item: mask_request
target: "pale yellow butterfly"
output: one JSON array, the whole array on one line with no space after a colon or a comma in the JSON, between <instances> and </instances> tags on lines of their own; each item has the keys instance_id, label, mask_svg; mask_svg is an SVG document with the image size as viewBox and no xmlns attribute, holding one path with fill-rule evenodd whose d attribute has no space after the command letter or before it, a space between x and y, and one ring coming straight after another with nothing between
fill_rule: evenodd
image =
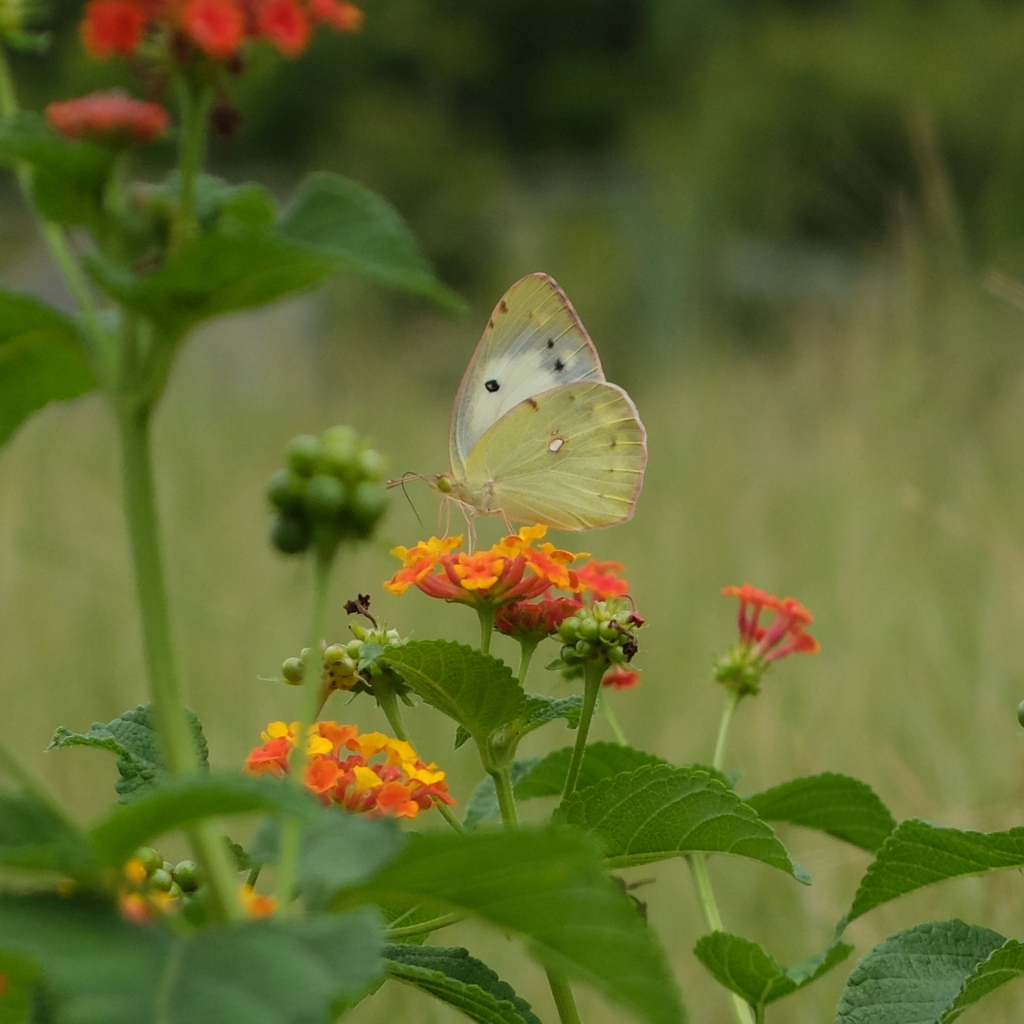
<instances>
[{"instance_id":1,"label":"pale yellow butterfly","mask_svg":"<svg viewBox=\"0 0 1024 1024\"><path fill-rule=\"evenodd\" d=\"M435 486L475 514L502 515L507 522L536 523L562 530L577 531L619 523L632 517L643 479L647 456L646 433L633 402L623 389L606 381L596 349L566 295L550 276L535 272L512 285L495 308L463 378L452 413L449 444L452 471L434 479Z\"/></svg>"}]
</instances>

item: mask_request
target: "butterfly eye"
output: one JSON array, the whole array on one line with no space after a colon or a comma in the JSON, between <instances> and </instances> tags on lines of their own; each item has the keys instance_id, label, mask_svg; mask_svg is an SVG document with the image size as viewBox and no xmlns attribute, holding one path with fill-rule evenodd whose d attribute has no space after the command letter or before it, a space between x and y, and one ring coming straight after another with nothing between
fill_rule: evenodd
<instances>
[{"instance_id":1,"label":"butterfly eye","mask_svg":"<svg viewBox=\"0 0 1024 1024\"><path fill-rule=\"evenodd\" d=\"M485 382L485 387L488 392L493 393L497 392L499 390L500 386L499 382L495 379L490 379Z\"/></svg>"}]
</instances>

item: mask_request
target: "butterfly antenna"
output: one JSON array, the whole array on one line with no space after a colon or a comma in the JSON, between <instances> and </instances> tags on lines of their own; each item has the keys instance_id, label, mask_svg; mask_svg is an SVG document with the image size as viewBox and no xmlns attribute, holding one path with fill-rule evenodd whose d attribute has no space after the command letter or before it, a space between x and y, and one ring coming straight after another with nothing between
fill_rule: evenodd
<instances>
[{"instance_id":1,"label":"butterfly antenna","mask_svg":"<svg viewBox=\"0 0 1024 1024\"><path fill-rule=\"evenodd\" d=\"M403 494L420 526L421 531L425 531L425 526L422 519L419 514L406 489L406 482L410 479L424 479L423 474L418 474L408 471L399 478L388 481L386 485L388 489L399 486L401 487Z\"/></svg>"}]
</instances>

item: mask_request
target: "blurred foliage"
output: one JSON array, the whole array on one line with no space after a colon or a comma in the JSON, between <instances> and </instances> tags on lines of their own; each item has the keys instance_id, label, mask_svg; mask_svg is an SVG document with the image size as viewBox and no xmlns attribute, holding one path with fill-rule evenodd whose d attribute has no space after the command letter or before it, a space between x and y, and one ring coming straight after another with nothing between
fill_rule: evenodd
<instances>
[{"instance_id":1,"label":"blurred foliage","mask_svg":"<svg viewBox=\"0 0 1024 1024\"><path fill-rule=\"evenodd\" d=\"M409 218L448 283L480 296L499 294L512 274L542 265L558 274L580 262L596 294L642 322L640 334L660 339L712 304L764 329L769 310L797 301L844 301L863 262L913 232L922 234L934 259L1024 274L1024 62L1024 6L1005 0L581 0L368 0L366 30L356 39L321 33L302 61L286 62L268 51L255 53L234 98L245 117L237 136L215 144L215 163L236 176L257 165L284 186L310 165L346 173L387 196ZM60 5L55 45L47 59L20 58L33 102L127 79L124 66L90 64L76 43L78 2Z\"/></svg>"}]
</instances>

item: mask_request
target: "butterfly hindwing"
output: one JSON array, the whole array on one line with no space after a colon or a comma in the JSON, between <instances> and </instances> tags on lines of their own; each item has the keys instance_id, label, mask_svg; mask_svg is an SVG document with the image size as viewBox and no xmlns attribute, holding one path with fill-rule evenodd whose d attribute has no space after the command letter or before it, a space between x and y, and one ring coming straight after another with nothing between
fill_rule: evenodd
<instances>
[{"instance_id":1,"label":"butterfly hindwing","mask_svg":"<svg viewBox=\"0 0 1024 1024\"><path fill-rule=\"evenodd\" d=\"M501 512L511 521L539 523L558 529L574 531L610 525L630 518L639 493L647 457L646 435L634 405L623 389L602 381L563 385L526 398L485 431L474 446L465 465L465 486L481 512Z\"/></svg>"},{"instance_id":2,"label":"butterfly hindwing","mask_svg":"<svg viewBox=\"0 0 1024 1024\"><path fill-rule=\"evenodd\" d=\"M462 381L453 412L450 433L450 451L453 470L457 473L485 432L522 401L561 385L585 381L604 381L604 377L596 349L564 293L550 276L538 273L527 276L511 286L495 308Z\"/></svg>"}]
</instances>

